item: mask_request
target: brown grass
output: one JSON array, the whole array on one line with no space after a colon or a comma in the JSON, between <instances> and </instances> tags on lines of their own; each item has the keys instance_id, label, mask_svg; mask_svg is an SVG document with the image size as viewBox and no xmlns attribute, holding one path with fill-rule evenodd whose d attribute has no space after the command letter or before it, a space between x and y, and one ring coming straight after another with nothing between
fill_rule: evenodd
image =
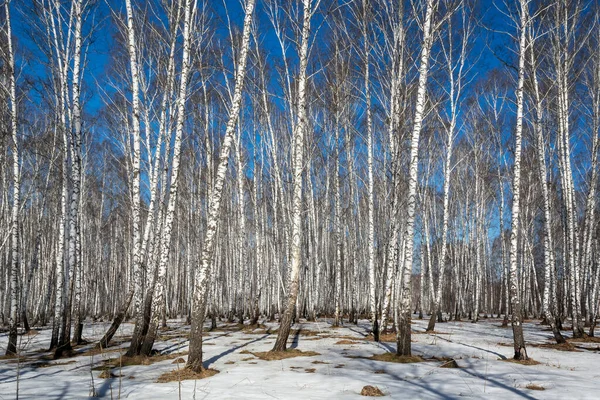
<instances>
[{"instance_id":1,"label":"brown grass","mask_svg":"<svg viewBox=\"0 0 600 400\"><path fill-rule=\"evenodd\" d=\"M45 362L41 362L33 363L30 367L37 368L46 368L55 366L59 366L71 364L76 363L76 361L74 360L69 360L71 361L59 362L55 363Z\"/></svg>"},{"instance_id":2,"label":"brown grass","mask_svg":"<svg viewBox=\"0 0 600 400\"><path fill-rule=\"evenodd\" d=\"M113 368L137 365L151 365L157 362L175 359L183 355L187 355L189 352L182 352L184 353L166 354L160 354L154 355L149 357L140 355L141 356L127 357L123 356L104 360L101 366L92 368L96 370L100 369Z\"/></svg>"},{"instance_id":3,"label":"brown grass","mask_svg":"<svg viewBox=\"0 0 600 400\"><path fill-rule=\"evenodd\" d=\"M528 343L527 345L528 347L539 348L551 349L559 351L580 352L580 350L577 350L574 345L570 344L569 342L565 343L559 344L553 342L551 343L545 343L541 344L537 343ZM497 345L508 347L513 347L513 343L505 343L501 342Z\"/></svg>"},{"instance_id":4,"label":"brown grass","mask_svg":"<svg viewBox=\"0 0 600 400\"><path fill-rule=\"evenodd\" d=\"M106 369L100 373L98 377L101 379L106 379L122 377L122 375L117 375L108 369Z\"/></svg>"},{"instance_id":5,"label":"brown grass","mask_svg":"<svg viewBox=\"0 0 600 400\"><path fill-rule=\"evenodd\" d=\"M262 360L268 361L279 360L297 357L301 357L316 356L321 354L313 351L303 351L296 349L289 349L285 351L278 351L256 352L247 352Z\"/></svg>"},{"instance_id":6,"label":"brown grass","mask_svg":"<svg viewBox=\"0 0 600 400\"><path fill-rule=\"evenodd\" d=\"M306 368L305 371L307 373L313 373L317 370L314 368Z\"/></svg>"},{"instance_id":7,"label":"brown grass","mask_svg":"<svg viewBox=\"0 0 600 400\"><path fill-rule=\"evenodd\" d=\"M316 360L311 363L313 364L328 364L330 363L318 360Z\"/></svg>"},{"instance_id":8,"label":"brown grass","mask_svg":"<svg viewBox=\"0 0 600 400\"><path fill-rule=\"evenodd\" d=\"M180 357L176 359L171 363L174 364L181 364L187 362L182 358Z\"/></svg>"},{"instance_id":9,"label":"brown grass","mask_svg":"<svg viewBox=\"0 0 600 400\"><path fill-rule=\"evenodd\" d=\"M227 365L235 364L235 362L230 360L230 361L225 362L224 364L229 364Z\"/></svg>"},{"instance_id":10,"label":"brown grass","mask_svg":"<svg viewBox=\"0 0 600 400\"><path fill-rule=\"evenodd\" d=\"M363 387L360 394L363 396L376 397L378 397L385 396L383 392L377 387L369 385Z\"/></svg>"},{"instance_id":11,"label":"brown grass","mask_svg":"<svg viewBox=\"0 0 600 400\"><path fill-rule=\"evenodd\" d=\"M359 344L359 342L354 341L346 339L342 339L344 340L340 340L334 344L338 345L346 345Z\"/></svg>"},{"instance_id":12,"label":"brown grass","mask_svg":"<svg viewBox=\"0 0 600 400\"><path fill-rule=\"evenodd\" d=\"M400 363L416 363L426 361L422 357L418 356L399 356L394 353L385 353L381 354L377 354L366 358L370 359L380 361Z\"/></svg>"},{"instance_id":13,"label":"brown grass","mask_svg":"<svg viewBox=\"0 0 600 400\"><path fill-rule=\"evenodd\" d=\"M385 374L386 372L386 371L382 369L379 369L372 372L375 374Z\"/></svg>"},{"instance_id":14,"label":"brown grass","mask_svg":"<svg viewBox=\"0 0 600 400\"><path fill-rule=\"evenodd\" d=\"M527 389L541 391L547 390L544 387L536 384L529 384L526 387Z\"/></svg>"},{"instance_id":15,"label":"brown grass","mask_svg":"<svg viewBox=\"0 0 600 400\"><path fill-rule=\"evenodd\" d=\"M583 343L600 343L600 337L590 336L586 335L582 338L573 338L567 339L568 342Z\"/></svg>"},{"instance_id":16,"label":"brown grass","mask_svg":"<svg viewBox=\"0 0 600 400\"><path fill-rule=\"evenodd\" d=\"M248 357L241 360L242 361L250 361L256 359L253 357Z\"/></svg>"},{"instance_id":17,"label":"brown grass","mask_svg":"<svg viewBox=\"0 0 600 400\"><path fill-rule=\"evenodd\" d=\"M440 364L440 368L460 368L457 363L456 360L452 359L451 359L447 361L445 361L441 366Z\"/></svg>"},{"instance_id":18,"label":"brown grass","mask_svg":"<svg viewBox=\"0 0 600 400\"><path fill-rule=\"evenodd\" d=\"M499 359L499 360L507 362L515 363L517 364L530 366L533 365L537 365L541 363L539 362L534 360L530 358L529 358L526 360L516 360L513 358L508 358L506 359Z\"/></svg>"},{"instance_id":19,"label":"brown grass","mask_svg":"<svg viewBox=\"0 0 600 400\"><path fill-rule=\"evenodd\" d=\"M397 336L395 332L392 332L388 333L381 333L380 336L380 342L396 342L397 340ZM371 340L373 340L373 336L371 336Z\"/></svg>"},{"instance_id":20,"label":"brown grass","mask_svg":"<svg viewBox=\"0 0 600 400\"><path fill-rule=\"evenodd\" d=\"M156 383L164 383L177 381L188 380L197 380L207 378L216 375L220 371L213 369L203 369L199 374L187 368L182 368L180 369L174 370L163 374L157 379Z\"/></svg>"},{"instance_id":21,"label":"brown grass","mask_svg":"<svg viewBox=\"0 0 600 400\"><path fill-rule=\"evenodd\" d=\"M581 350L576 349L575 346L568 342L559 344L555 343L543 344L532 346L534 347L547 348L556 350L560 351L577 352L581 352Z\"/></svg>"},{"instance_id":22,"label":"brown grass","mask_svg":"<svg viewBox=\"0 0 600 400\"><path fill-rule=\"evenodd\" d=\"M346 364L338 364L333 368L343 368L345 365Z\"/></svg>"}]
</instances>

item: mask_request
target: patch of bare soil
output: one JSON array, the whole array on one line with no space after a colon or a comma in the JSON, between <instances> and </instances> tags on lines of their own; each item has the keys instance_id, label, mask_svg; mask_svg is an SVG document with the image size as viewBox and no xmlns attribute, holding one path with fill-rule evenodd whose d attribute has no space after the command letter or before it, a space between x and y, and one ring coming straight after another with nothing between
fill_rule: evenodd
<instances>
[{"instance_id":1,"label":"patch of bare soil","mask_svg":"<svg viewBox=\"0 0 600 400\"><path fill-rule=\"evenodd\" d=\"M577 352L581 352L581 350L578 350L575 346L568 342L567 343L563 343L559 344L555 343L551 343L535 345L532 345L532 347L548 348L560 351Z\"/></svg>"},{"instance_id":2,"label":"patch of bare soil","mask_svg":"<svg viewBox=\"0 0 600 400\"><path fill-rule=\"evenodd\" d=\"M121 367L137 365L151 365L157 362L175 359L183 355L187 355L188 351L183 353L165 354L160 354L154 355L149 357L140 355L140 356L129 357L123 356L104 360L101 366L93 368L95 370L110 368L114 368Z\"/></svg>"},{"instance_id":3,"label":"patch of bare soil","mask_svg":"<svg viewBox=\"0 0 600 400\"><path fill-rule=\"evenodd\" d=\"M590 336L586 335L582 338L573 338L567 339L568 342L581 343L600 343L600 337Z\"/></svg>"},{"instance_id":4,"label":"patch of bare soil","mask_svg":"<svg viewBox=\"0 0 600 400\"><path fill-rule=\"evenodd\" d=\"M119 374L120 375L115 374L109 369L105 369L100 373L98 377L101 379L105 379L118 378L123 376Z\"/></svg>"},{"instance_id":5,"label":"patch of bare soil","mask_svg":"<svg viewBox=\"0 0 600 400\"><path fill-rule=\"evenodd\" d=\"M378 397L385 396L383 392L377 387L369 385L363 387L360 394L363 396L374 397Z\"/></svg>"},{"instance_id":6,"label":"patch of bare soil","mask_svg":"<svg viewBox=\"0 0 600 400\"><path fill-rule=\"evenodd\" d=\"M547 390L544 387L536 384L529 384L526 387L527 389L541 391Z\"/></svg>"},{"instance_id":7,"label":"patch of bare soil","mask_svg":"<svg viewBox=\"0 0 600 400\"><path fill-rule=\"evenodd\" d=\"M573 344L567 343L558 344L553 342L551 343L545 343L541 344L537 343L527 343L527 347L540 348L553 349L553 350L573 352L580 352L580 350L577 350ZM513 347L513 343L504 343L500 342L498 345L509 347Z\"/></svg>"},{"instance_id":8,"label":"patch of bare soil","mask_svg":"<svg viewBox=\"0 0 600 400\"><path fill-rule=\"evenodd\" d=\"M38 362L31 364L31 367L36 368L46 368L55 366L59 366L71 364L76 363L76 361L74 360L68 360L70 361L52 363L50 362Z\"/></svg>"},{"instance_id":9,"label":"patch of bare soil","mask_svg":"<svg viewBox=\"0 0 600 400\"><path fill-rule=\"evenodd\" d=\"M513 358L508 358L506 359L498 359L501 361L509 362L518 364L523 365L531 366L532 365L538 365L541 363L539 362L534 360L530 358L529 358L526 360L516 360Z\"/></svg>"},{"instance_id":10,"label":"patch of bare soil","mask_svg":"<svg viewBox=\"0 0 600 400\"><path fill-rule=\"evenodd\" d=\"M416 363L426 361L422 357L418 356L399 356L394 353L385 353L381 354L377 354L366 358L370 359L380 361L400 363Z\"/></svg>"},{"instance_id":11,"label":"patch of bare soil","mask_svg":"<svg viewBox=\"0 0 600 400\"><path fill-rule=\"evenodd\" d=\"M334 343L337 345L346 345L359 344L359 342L354 341L346 339L344 339Z\"/></svg>"},{"instance_id":12,"label":"patch of bare soil","mask_svg":"<svg viewBox=\"0 0 600 400\"><path fill-rule=\"evenodd\" d=\"M452 359L451 359L447 361L445 361L441 366L440 364L440 368L460 368L457 363L456 360Z\"/></svg>"},{"instance_id":13,"label":"patch of bare soil","mask_svg":"<svg viewBox=\"0 0 600 400\"><path fill-rule=\"evenodd\" d=\"M386 333L381 333L379 338L380 340L380 342L396 342L397 340L397 336L395 332L388 332ZM374 339L372 335L371 336L370 338L372 342Z\"/></svg>"},{"instance_id":14,"label":"patch of bare soil","mask_svg":"<svg viewBox=\"0 0 600 400\"><path fill-rule=\"evenodd\" d=\"M296 349L289 349L285 351L278 351L256 352L247 352L262 360L268 361L279 360L297 357L301 357L316 356L321 354L313 351L303 351Z\"/></svg>"},{"instance_id":15,"label":"patch of bare soil","mask_svg":"<svg viewBox=\"0 0 600 400\"><path fill-rule=\"evenodd\" d=\"M187 368L182 368L180 369L174 370L163 374L157 379L156 383L163 383L179 381L186 380L197 380L207 378L215 375L220 372L215 369L203 369L199 374Z\"/></svg>"}]
</instances>

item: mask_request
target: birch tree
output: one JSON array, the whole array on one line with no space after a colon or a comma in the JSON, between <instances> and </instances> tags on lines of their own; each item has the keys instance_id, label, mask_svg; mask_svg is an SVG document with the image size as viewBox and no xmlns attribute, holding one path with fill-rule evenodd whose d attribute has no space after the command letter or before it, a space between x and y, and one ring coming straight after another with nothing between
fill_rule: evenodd
<instances>
[{"instance_id":1,"label":"birch tree","mask_svg":"<svg viewBox=\"0 0 600 400\"><path fill-rule=\"evenodd\" d=\"M520 210L521 156L523 123L525 66L526 58L526 39L529 20L528 12L529 0L519 0L520 16L517 28L519 33L519 56L518 79L516 92L517 114L515 133L515 151L513 171L513 181L512 210L509 258L510 268L510 299L512 314L511 323L513 332L514 356L516 360L528 360L524 341L521 311L521 303L518 288L519 281L517 259Z\"/></svg>"},{"instance_id":2,"label":"birch tree","mask_svg":"<svg viewBox=\"0 0 600 400\"><path fill-rule=\"evenodd\" d=\"M17 118L16 79L15 62L12 40L13 42L10 12L10 1L6 1L4 5L5 19L4 26L4 31L7 44L7 54L5 54L8 73L7 85L3 85L4 91L9 100L10 106L9 110L11 147L12 157L12 170L13 178L11 218L10 239L11 254L10 261L10 305L8 342L6 350L6 355L17 355L17 349L18 307L19 295L19 265L20 261L19 246L19 224L20 190L21 183L20 178L20 160Z\"/></svg>"},{"instance_id":3,"label":"birch tree","mask_svg":"<svg viewBox=\"0 0 600 400\"><path fill-rule=\"evenodd\" d=\"M215 243L215 236L219 225L222 194L228 166L230 152L233 141L241 105L246 69L247 56L249 51L255 0L247 0L245 7L245 13L241 45L237 62L237 67L235 75L235 84L229 116L222 144L213 186L210 191L209 210L205 235L200 264L196 272L195 280L196 284L192 302L192 324L190 334L190 352L186 367L196 372L202 371L202 332L208 298L211 270L213 266L213 262Z\"/></svg>"},{"instance_id":4,"label":"birch tree","mask_svg":"<svg viewBox=\"0 0 600 400\"><path fill-rule=\"evenodd\" d=\"M410 142L409 179L406 219L404 261L402 268L401 297L399 301L397 343L397 356L411 356L411 305L412 293L411 286L413 259L415 212L417 195L419 142L424 116L427 91L427 81L429 69L429 58L433 40L433 27L432 22L434 10L437 6L437 0L427 0L425 15L422 27L423 33L418 73L419 77L413 126Z\"/></svg>"}]
</instances>

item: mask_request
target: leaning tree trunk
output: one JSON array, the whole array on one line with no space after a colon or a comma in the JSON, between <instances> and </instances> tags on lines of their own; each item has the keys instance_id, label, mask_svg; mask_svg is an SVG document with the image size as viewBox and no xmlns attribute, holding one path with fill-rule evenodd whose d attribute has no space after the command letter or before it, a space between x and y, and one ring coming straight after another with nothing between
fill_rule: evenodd
<instances>
[{"instance_id":1,"label":"leaning tree trunk","mask_svg":"<svg viewBox=\"0 0 600 400\"><path fill-rule=\"evenodd\" d=\"M158 269L152 297L147 302L151 304L150 321L141 349L141 354L150 355L155 340L159 322L165 306L166 276L170 245L178 193L180 162L183 129L185 120L185 106L188 93L188 76L190 69L190 52L193 18L196 12L192 9L192 0L185 0L184 15L182 63L180 79L180 86L177 101L177 115L172 163L171 180L169 190L169 198L166 213L164 217L162 237L160 239L160 248Z\"/></svg>"},{"instance_id":2,"label":"leaning tree trunk","mask_svg":"<svg viewBox=\"0 0 600 400\"><path fill-rule=\"evenodd\" d=\"M246 4L242 41L235 79L235 85L231 108L225 134L223 140L213 188L210 192L209 210L204 241L200 263L195 279L196 283L192 301L192 321L190 335L189 357L186 367L197 372L202 371L202 333L205 316L209 290L211 268L213 263L215 244L215 238L220 218L221 202L232 142L239 116L246 70L247 56L250 45L250 38L255 0L249 0Z\"/></svg>"},{"instance_id":3,"label":"leaning tree trunk","mask_svg":"<svg viewBox=\"0 0 600 400\"><path fill-rule=\"evenodd\" d=\"M293 153L294 157L293 164L293 182L292 215L291 220L292 226L290 271L288 282L287 304L282 317L278 335L272 351L285 351L291 327L293 315L297 300L299 284L299 274L301 261L302 229L302 190L304 137L307 129L307 106L306 101L307 71L310 28L312 12L311 7L311 0L303 0L303 7L304 11L300 56L300 65L298 79L298 120L294 130L293 139L294 146Z\"/></svg>"}]
</instances>

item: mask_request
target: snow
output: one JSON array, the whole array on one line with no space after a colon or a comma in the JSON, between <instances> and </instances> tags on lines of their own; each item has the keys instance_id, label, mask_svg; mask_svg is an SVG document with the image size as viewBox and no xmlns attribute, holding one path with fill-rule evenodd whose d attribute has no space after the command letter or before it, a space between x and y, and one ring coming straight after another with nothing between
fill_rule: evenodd
<instances>
[{"instance_id":1,"label":"snow","mask_svg":"<svg viewBox=\"0 0 600 400\"><path fill-rule=\"evenodd\" d=\"M502 328L500 319L484 319L477 323L463 322L437 323L438 334L425 334L426 321L413 319L413 354L429 358L451 357L457 360L459 369L439 368L443 361L429 360L421 363L401 364L367 359L372 355L395 350L395 343L374 343L366 335L370 326L368 321L362 319L358 325L348 324L336 329L331 327L331 320L321 320L317 323L305 322L294 325L288 347L321 353L316 356L291 358L277 361L264 361L242 351L254 352L271 350L276 336L261 329L249 331L234 330L234 325L220 324L221 330L208 333L204 340L204 364L221 372L203 380L165 383L155 383L159 376L185 364L173 364L173 358L149 365L136 365L112 369L113 378L101 379L97 367L105 360L117 357L127 346L132 324L124 324L114 339L120 343L99 354L52 360L47 351L51 333L49 328L38 329L39 334L19 337L21 359L0 359L0 399L14 398L18 389L19 399L73 399L89 397L93 385L97 397L143 399L214 399L359 399L362 387L366 385L378 386L389 398L427 399L482 398L515 399L598 399L600 394L596 381L600 376L599 343L577 343L578 352L567 352L554 349L529 346L528 353L539 365L521 365L500 360L512 356L512 332L510 328ZM173 319L156 346L164 355L187 352L187 333L190 327ZM526 322L524 326L526 341L530 344L552 343L552 334L537 322ZM84 337L91 341L101 337L109 323L90 323L85 326ZM7 342L7 333L0 335L0 350L4 353ZM544 391L526 389L529 384L544 387ZM357 342L353 344L335 344L342 340ZM93 346L88 345L77 349L81 353ZM275 329L278 325L267 323L267 327Z\"/></svg>"}]
</instances>

